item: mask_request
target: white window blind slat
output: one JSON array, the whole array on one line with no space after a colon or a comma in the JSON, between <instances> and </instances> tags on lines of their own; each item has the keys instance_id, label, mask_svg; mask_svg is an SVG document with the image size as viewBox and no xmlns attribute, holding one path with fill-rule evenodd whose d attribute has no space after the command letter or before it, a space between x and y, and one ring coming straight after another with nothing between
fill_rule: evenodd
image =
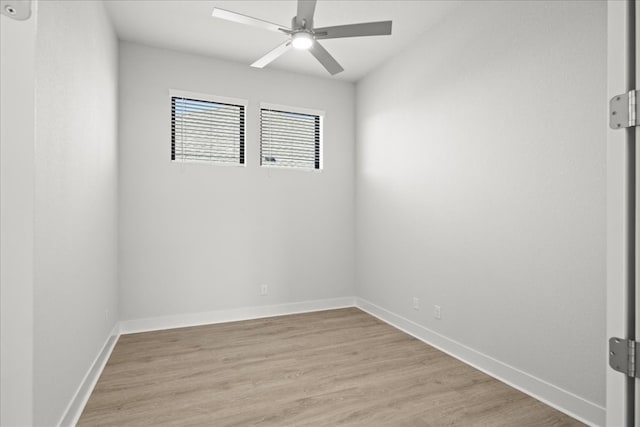
<instances>
[{"instance_id":1,"label":"white window blind slat","mask_svg":"<svg viewBox=\"0 0 640 427\"><path fill-rule=\"evenodd\" d=\"M245 164L245 107L241 105L236 105L177 96L171 96L171 137L171 161L204 161L222 163Z\"/></svg>"},{"instance_id":2,"label":"white window blind slat","mask_svg":"<svg viewBox=\"0 0 640 427\"><path fill-rule=\"evenodd\" d=\"M320 169L321 119L319 115L297 113L266 108L262 108L260 117L261 129L261 165L268 166L288 167L310 169Z\"/></svg>"}]
</instances>

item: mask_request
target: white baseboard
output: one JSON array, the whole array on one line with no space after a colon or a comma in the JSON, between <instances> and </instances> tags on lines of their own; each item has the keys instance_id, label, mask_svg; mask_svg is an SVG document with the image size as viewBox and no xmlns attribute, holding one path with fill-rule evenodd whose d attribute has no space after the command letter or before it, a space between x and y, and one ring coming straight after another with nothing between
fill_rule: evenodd
<instances>
[{"instance_id":1,"label":"white baseboard","mask_svg":"<svg viewBox=\"0 0 640 427\"><path fill-rule=\"evenodd\" d=\"M111 354L120 335L124 334L210 324L244 320L341 308L353 307L355 303L355 297L345 297L268 306L261 306L209 312L167 316L154 318L129 320L116 323L109 337L84 377L57 425L59 427L68 427L76 425L93 390Z\"/></svg>"},{"instance_id":2,"label":"white baseboard","mask_svg":"<svg viewBox=\"0 0 640 427\"><path fill-rule=\"evenodd\" d=\"M345 297L266 306L250 307L217 311L121 321L115 325L111 334L78 388L59 423L59 427L75 426L103 370L120 334L125 334L245 320L334 309L355 306L398 329L515 388L589 425L596 426L605 426L606 414L605 408L584 399L574 394L488 356L361 298L355 297Z\"/></svg>"},{"instance_id":3,"label":"white baseboard","mask_svg":"<svg viewBox=\"0 0 640 427\"><path fill-rule=\"evenodd\" d=\"M234 309L166 316L142 319L125 320L120 322L120 334L126 334L186 327L246 320L292 314L351 307L355 305L355 297L343 297L339 298L307 301L275 305L247 307Z\"/></svg>"},{"instance_id":4,"label":"white baseboard","mask_svg":"<svg viewBox=\"0 0 640 427\"><path fill-rule=\"evenodd\" d=\"M401 316L393 313L364 299L356 297L356 306L362 310L400 330L495 378L547 404L591 426L604 426L606 419L606 409L574 394L466 346Z\"/></svg>"},{"instance_id":5,"label":"white baseboard","mask_svg":"<svg viewBox=\"0 0 640 427\"><path fill-rule=\"evenodd\" d=\"M76 425L93 390L99 379L119 337L119 323L116 323L110 335L82 380L79 386L64 412L57 426L60 427L70 427Z\"/></svg>"}]
</instances>

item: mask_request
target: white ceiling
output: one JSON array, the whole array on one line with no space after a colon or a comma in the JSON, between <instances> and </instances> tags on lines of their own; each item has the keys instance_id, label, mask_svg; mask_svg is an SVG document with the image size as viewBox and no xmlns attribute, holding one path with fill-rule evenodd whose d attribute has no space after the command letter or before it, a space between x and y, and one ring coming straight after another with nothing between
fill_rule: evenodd
<instances>
[{"instance_id":1,"label":"white ceiling","mask_svg":"<svg viewBox=\"0 0 640 427\"><path fill-rule=\"evenodd\" d=\"M247 1L241 0L109 0L105 3L120 39L150 45L211 56L247 64L247 66L284 41L287 36L210 17L214 6L288 26L296 12L296 0L267 0ZM318 0L314 19L316 27L385 20L393 20L393 35L384 36L323 40L322 44L344 68L343 72L331 77L309 52L292 50L272 63L267 67L312 75L349 81L356 81L402 49L459 5L460 1L404 0Z\"/></svg>"}]
</instances>

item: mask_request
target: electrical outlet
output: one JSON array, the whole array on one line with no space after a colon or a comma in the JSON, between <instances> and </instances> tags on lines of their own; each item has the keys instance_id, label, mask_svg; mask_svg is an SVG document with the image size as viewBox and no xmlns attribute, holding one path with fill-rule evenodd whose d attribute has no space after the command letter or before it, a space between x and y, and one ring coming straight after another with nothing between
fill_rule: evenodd
<instances>
[{"instance_id":1,"label":"electrical outlet","mask_svg":"<svg viewBox=\"0 0 640 427\"><path fill-rule=\"evenodd\" d=\"M415 297L413 297L413 309L415 310L419 310L419 298Z\"/></svg>"},{"instance_id":2,"label":"electrical outlet","mask_svg":"<svg viewBox=\"0 0 640 427\"><path fill-rule=\"evenodd\" d=\"M105 316L105 321L109 321L110 314L108 309L105 309L104 318Z\"/></svg>"},{"instance_id":3,"label":"electrical outlet","mask_svg":"<svg viewBox=\"0 0 640 427\"><path fill-rule=\"evenodd\" d=\"M262 284L261 287L261 291L260 289L261 296L264 296L268 294L268 285L266 284Z\"/></svg>"},{"instance_id":4,"label":"electrical outlet","mask_svg":"<svg viewBox=\"0 0 640 427\"><path fill-rule=\"evenodd\" d=\"M438 305L434 305L434 318L440 320L441 318L441 307Z\"/></svg>"}]
</instances>

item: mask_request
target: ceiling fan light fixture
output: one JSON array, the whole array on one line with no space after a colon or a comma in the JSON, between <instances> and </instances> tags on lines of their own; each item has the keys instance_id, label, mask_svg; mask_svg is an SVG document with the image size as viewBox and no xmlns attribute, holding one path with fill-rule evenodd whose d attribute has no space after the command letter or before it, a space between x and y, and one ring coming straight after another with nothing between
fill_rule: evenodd
<instances>
[{"instance_id":1,"label":"ceiling fan light fixture","mask_svg":"<svg viewBox=\"0 0 640 427\"><path fill-rule=\"evenodd\" d=\"M213 17L268 30L280 34L285 34L290 36L279 45L250 65L256 68L263 68L293 48L309 51L332 76L345 70L342 67L321 44L318 40L335 39L357 37L391 35L392 31L392 21L367 22L363 23L341 25L319 28L314 26L314 14L317 0L297 0L297 13L291 20L291 26L287 27L249 16L215 7L212 13Z\"/></svg>"},{"instance_id":2,"label":"ceiling fan light fixture","mask_svg":"<svg viewBox=\"0 0 640 427\"><path fill-rule=\"evenodd\" d=\"M292 35L292 46L297 49L304 50L309 49L313 45L314 39L312 34L303 30Z\"/></svg>"}]
</instances>

